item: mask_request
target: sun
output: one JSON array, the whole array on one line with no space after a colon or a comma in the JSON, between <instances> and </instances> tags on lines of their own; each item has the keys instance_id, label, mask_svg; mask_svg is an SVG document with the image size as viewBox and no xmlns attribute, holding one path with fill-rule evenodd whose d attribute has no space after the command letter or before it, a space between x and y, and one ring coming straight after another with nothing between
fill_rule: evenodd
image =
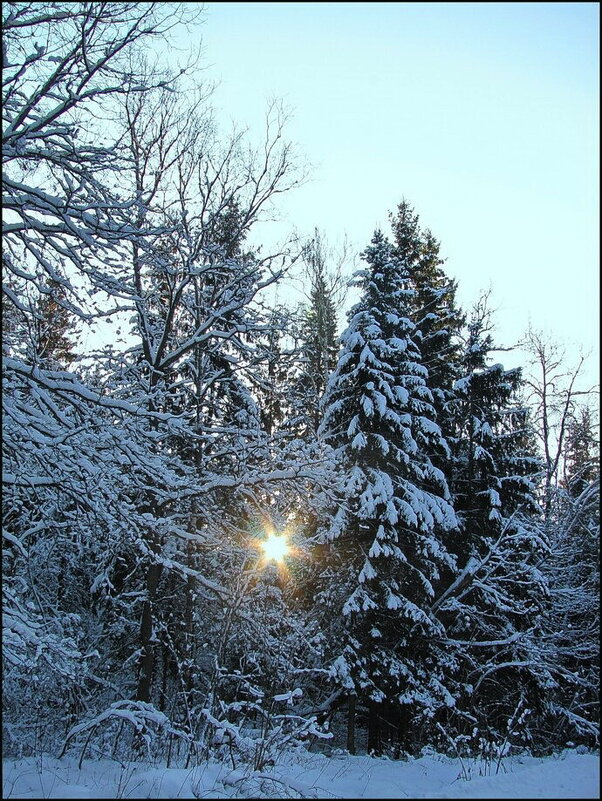
<instances>
[{"instance_id":1,"label":"sun","mask_svg":"<svg viewBox=\"0 0 602 801\"><path fill-rule=\"evenodd\" d=\"M290 551L286 535L282 535L270 534L265 541L260 542L260 546L264 551L266 559L278 562L282 562L284 558Z\"/></svg>"}]
</instances>

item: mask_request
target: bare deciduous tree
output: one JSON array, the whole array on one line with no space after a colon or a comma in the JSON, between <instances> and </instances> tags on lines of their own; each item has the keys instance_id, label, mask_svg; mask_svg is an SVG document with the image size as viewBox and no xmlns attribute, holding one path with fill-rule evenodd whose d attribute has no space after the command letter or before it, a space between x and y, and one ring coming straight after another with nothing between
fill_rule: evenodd
<instances>
[{"instance_id":1,"label":"bare deciduous tree","mask_svg":"<svg viewBox=\"0 0 602 801\"><path fill-rule=\"evenodd\" d=\"M59 302L86 318L94 308L88 293L114 286L115 277L103 265L118 268L123 243L138 235L129 218L134 199L123 200L113 189L113 179L124 167L125 151L119 146L117 129L112 125L115 115L114 99L127 93L145 94L154 86L170 86L175 79L166 71L136 72L134 52L169 34L178 24L195 22L201 10L198 5L147 3L53 3L43 7L36 3L6 2L3 7L3 269L38 287L51 280L65 291ZM2 288L14 305L21 306L19 295L6 282Z\"/></svg>"},{"instance_id":2,"label":"bare deciduous tree","mask_svg":"<svg viewBox=\"0 0 602 801\"><path fill-rule=\"evenodd\" d=\"M530 402L534 413L535 429L543 454L545 471L544 475L543 502L546 518L552 513L553 493L562 475L562 466L565 450L565 442L569 423L576 413L580 400L592 396L596 391L596 387L583 388L582 377L586 357L582 354L574 366L568 363L564 348L545 333L529 328L522 345L530 355L531 374L526 376L525 382Z\"/></svg>"}]
</instances>

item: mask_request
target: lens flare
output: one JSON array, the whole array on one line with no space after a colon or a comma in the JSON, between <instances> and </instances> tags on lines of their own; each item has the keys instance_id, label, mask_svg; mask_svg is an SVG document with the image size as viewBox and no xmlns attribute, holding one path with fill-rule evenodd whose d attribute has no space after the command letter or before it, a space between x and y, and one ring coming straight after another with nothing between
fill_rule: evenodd
<instances>
[{"instance_id":1,"label":"lens flare","mask_svg":"<svg viewBox=\"0 0 602 801\"><path fill-rule=\"evenodd\" d=\"M282 535L270 534L265 541L261 541L260 545L264 552L266 559L278 562L282 562L284 558L290 551L286 535Z\"/></svg>"}]
</instances>

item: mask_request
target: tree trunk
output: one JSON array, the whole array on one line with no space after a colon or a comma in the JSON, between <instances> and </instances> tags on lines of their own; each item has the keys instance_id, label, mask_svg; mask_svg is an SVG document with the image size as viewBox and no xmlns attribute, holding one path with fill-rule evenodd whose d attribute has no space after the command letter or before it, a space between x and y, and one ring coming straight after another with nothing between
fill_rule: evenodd
<instances>
[{"instance_id":1,"label":"tree trunk","mask_svg":"<svg viewBox=\"0 0 602 801\"><path fill-rule=\"evenodd\" d=\"M395 757L400 759L401 753L409 751L409 727L411 716L411 706L408 704L402 704L399 710L397 734L397 743L395 751Z\"/></svg>"},{"instance_id":2,"label":"tree trunk","mask_svg":"<svg viewBox=\"0 0 602 801\"><path fill-rule=\"evenodd\" d=\"M348 707L347 730L347 751L354 756L356 752L355 747L355 726L356 704L356 697L353 693L348 696Z\"/></svg>"},{"instance_id":3,"label":"tree trunk","mask_svg":"<svg viewBox=\"0 0 602 801\"><path fill-rule=\"evenodd\" d=\"M169 664L169 651L165 644L163 644L162 653L163 658L162 661L162 671L161 688L159 702L159 711L164 712L166 708L167 700L167 683Z\"/></svg>"},{"instance_id":4,"label":"tree trunk","mask_svg":"<svg viewBox=\"0 0 602 801\"><path fill-rule=\"evenodd\" d=\"M379 755L382 753L382 749L380 727L380 705L370 699L369 704L368 738L368 752L375 755Z\"/></svg>"},{"instance_id":5,"label":"tree trunk","mask_svg":"<svg viewBox=\"0 0 602 801\"><path fill-rule=\"evenodd\" d=\"M141 655L139 679L137 689L136 700L150 703L155 656L153 637L153 605L161 572L161 565L154 563L149 566L147 576L147 595L142 612L140 632Z\"/></svg>"}]
</instances>

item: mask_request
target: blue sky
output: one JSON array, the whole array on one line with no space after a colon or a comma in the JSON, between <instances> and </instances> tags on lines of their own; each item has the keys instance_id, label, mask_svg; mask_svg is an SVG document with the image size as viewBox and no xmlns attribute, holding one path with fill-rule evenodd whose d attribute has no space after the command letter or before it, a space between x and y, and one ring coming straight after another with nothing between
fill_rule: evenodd
<instances>
[{"instance_id":1,"label":"blue sky","mask_svg":"<svg viewBox=\"0 0 602 801\"><path fill-rule=\"evenodd\" d=\"M221 82L212 99L221 119L238 121L259 134L269 98L281 98L294 114L286 129L313 167L310 181L281 202L289 225L309 234L318 225L334 244L346 234L355 250L361 252L378 226L388 233L387 214L405 196L441 243L448 274L459 281L459 300L468 307L483 289L491 288L499 341L506 345L517 341L529 322L575 349L591 350L589 376L597 381L599 352L599 6L594 3L257 3L206 3L205 23L199 28L207 77ZM502 360L510 367L521 360L505 353Z\"/></svg>"}]
</instances>

